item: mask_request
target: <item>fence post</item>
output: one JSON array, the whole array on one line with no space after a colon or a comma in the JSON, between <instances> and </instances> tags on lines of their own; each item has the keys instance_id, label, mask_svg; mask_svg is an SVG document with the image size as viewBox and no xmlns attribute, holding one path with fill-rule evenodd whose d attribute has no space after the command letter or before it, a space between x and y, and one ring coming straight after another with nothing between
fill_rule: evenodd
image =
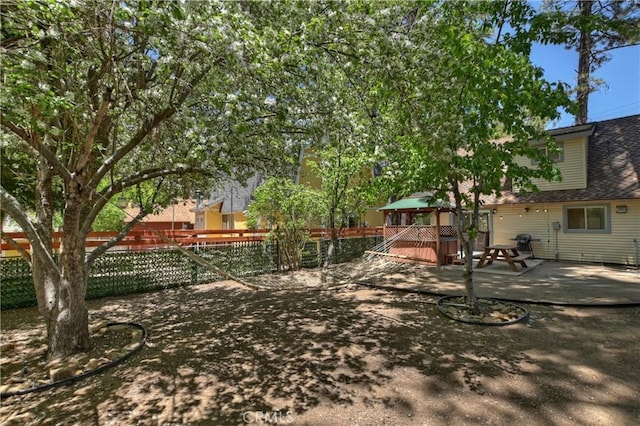
<instances>
[{"instance_id":1,"label":"fence post","mask_svg":"<svg viewBox=\"0 0 640 426\"><path fill-rule=\"evenodd\" d=\"M191 264L191 284L193 285L198 284L198 265L193 259L189 258L189 260ZM195 254L199 254L196 246L193 250Z\"/></svg>"}]
</instances>

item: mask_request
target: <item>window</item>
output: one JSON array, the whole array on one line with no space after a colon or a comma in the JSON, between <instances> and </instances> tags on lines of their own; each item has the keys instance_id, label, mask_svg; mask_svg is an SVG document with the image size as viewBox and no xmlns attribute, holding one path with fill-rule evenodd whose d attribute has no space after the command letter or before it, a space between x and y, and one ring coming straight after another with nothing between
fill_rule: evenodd
<instances>
[{"instance_id":1,"label":"window","mask_svg":"<svg viewBox=\"0 0 640 426\"><path fill-rule=\"evenodd\" d=\"M537 148L543 156L547 156L552 160L557 163L564 161L564 146L562 142L555 143L559 151L550 154L547 146L545 145L538 146ZM532 165L536 165L540 162L532 158L531 163Z\"/></svg>"},{"instance_id":2,"label":"window","mask_svg":"<svg viewBox=\"0 0 640 426\"><path fill-rule=\"evenodd\" d=\"M566 206L564 210L564 214L565 232L583 232L606 233L610 232L610 210L608 205L597 205L595 206Z\"/></svg>"},{"instance_id":3,"label":"window","mask_svg":"<svg viewBox=\"0 0 640 426\"><path fill-rule=\"evenodd\" d=\"M227 230L234 229L235 224L234 223L234 215L232 214L223 214L222 217L222 228L223 230Z\"/></svg>"},{"instance_id":4,"label":"window","mask_svg":"<svg viewBox=\"0 0 640 426\"><path fill-rule=\"evenodd\" d=\"M480 211L478 219L478 232L489 232L489 213ZM472 218L472 214L469 212L465 212L463 215L463 225L466 230L471 224ZM457 216L454 216L453 225L457 225Z\"/></svg>"}]
</instances>

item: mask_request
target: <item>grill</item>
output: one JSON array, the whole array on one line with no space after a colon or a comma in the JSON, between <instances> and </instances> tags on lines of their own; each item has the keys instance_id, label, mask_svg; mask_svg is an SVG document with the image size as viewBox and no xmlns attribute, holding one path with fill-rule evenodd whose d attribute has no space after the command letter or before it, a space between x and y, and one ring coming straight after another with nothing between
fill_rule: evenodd
<instances>
[{"instance_id":1,"label":"grill","mask_svg":"<svg viewBox=\"0 0 640 426\"><path fill-rule=\"evenodd\" d=\"M530 252L532 258L534 257L533 250L531 243L533 239L531 235L529 234L518 234L515 239L517 241L518 251L526 251Z\"/></svg>"}]
</instances>

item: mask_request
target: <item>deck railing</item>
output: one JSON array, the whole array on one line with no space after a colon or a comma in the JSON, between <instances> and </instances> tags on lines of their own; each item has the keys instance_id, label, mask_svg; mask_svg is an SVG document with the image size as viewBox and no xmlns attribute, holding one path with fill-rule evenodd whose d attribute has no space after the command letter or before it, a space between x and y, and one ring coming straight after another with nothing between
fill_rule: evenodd
<instances>
[{"instance_id":1,"label":"deck railing","mask_svg":"<svg viewBox=\"0 0 640 426\"><path fill-rule=\"evenodd\" d=\"M433 242L436 242L437 228L435 225L415 225L411 226L407 225L391 225L384 228L384 236L385 240L391 239L397 236L397 241ZM457 239L456 227L452 226L446 225L440 225L440 240L446 240Z\"/></svg>"}]
</instances>

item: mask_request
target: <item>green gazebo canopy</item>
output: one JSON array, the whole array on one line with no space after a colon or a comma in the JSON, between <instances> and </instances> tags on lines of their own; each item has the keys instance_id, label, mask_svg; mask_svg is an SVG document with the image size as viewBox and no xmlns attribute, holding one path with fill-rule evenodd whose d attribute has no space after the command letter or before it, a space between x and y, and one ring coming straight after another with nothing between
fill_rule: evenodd
<instances>
[{"instance_id":1,"label":"green gazebo canopy","mask_svg":"<svg viewBox=\"0 0 640 426\"><path fill-rule=\"evenodd\" d=\"M438 209L452 211L456 209L447 202L442 200L435 199L429 195L423 195L421 196L413 196L404 198L377 209L379 211L404 211L408 212L427 211L432 211Z\"/></svg>"}]
</instances>

